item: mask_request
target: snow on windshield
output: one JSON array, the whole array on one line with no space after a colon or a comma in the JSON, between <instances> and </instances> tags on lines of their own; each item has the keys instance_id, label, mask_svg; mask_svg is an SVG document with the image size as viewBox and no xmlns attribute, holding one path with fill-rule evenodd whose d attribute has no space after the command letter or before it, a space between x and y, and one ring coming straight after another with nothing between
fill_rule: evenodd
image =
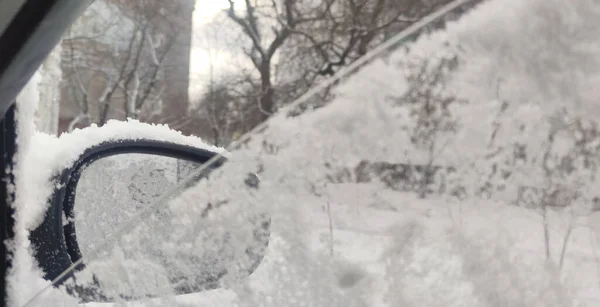
<instances>
[{"instance_id":1,"label":"snow on windshield","mask_svg":"<svg viewBox=\"0 0 600 307\"><path fill-rule=\"evenodd\" d=\"M285 111L273 117L264 129L234 151L230 160L207 180L169 204L171 210L182 215L198 213L188 202L227 201L268 211L272 217L272 235L266 257L256 272L241 284L227 284L234 298L218 305L263 306L593 306L600 300L596 264L599 196L595 194L600 138L593 116L599 109L595 99L600 57L600 7L591 0L568 2L556 0L492 0L484 3L441 32L434 33L379 57L331 90L335 98L324 107L290 118ZM39 222L46 193L21 198L24 231ZM213 292L184 296L170 302L200 304L212 301ZM88 137L82 131L61 137L60 152L70 152L67 145ZM39 169L57 170L57 161L45 166L40 151L28 155ZM36 137L30 148L54 148L50 137ZM249 172L261 178L258 187L249 188L244 179ZM150 126L136 123L139 132L151 137ZM33 290L21 291L16 297L27 298ZM50 293L33 303L47 304ZM103 129L96 128L99 134L89 139L100 140ZM235 206L223 211L249 208Z\"/></svg>"}]
</instances>

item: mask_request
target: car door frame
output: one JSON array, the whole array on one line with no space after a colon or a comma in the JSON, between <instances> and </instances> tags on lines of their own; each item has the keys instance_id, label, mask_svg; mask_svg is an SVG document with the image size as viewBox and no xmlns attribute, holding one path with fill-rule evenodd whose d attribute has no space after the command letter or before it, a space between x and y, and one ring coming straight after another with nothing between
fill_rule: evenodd
<instances>
[{"instance_id":1,"label":"car door frame","mask_svg":"<svg viewBox=\"0 0 600 307\"><path fill-rule=\"evenodd\" d=\"M9 0L1 0L0 9L10 7L2 12L11 12L4 15L2 24L6 26L1 29L0 40L0 168L6 172L1 180L7 184L0 184L0 242L0 268L2 275L0 282L0 307L7 306L7 275L11 267L11 248L14 237L14 209L13 205L14 195L14 179L12 173L14 166L14 161L18 151L17 144L17 113L16 100L17 96L46 58L59 42L63 34L82 12L88 7L92 0L30 0L8 3Z\"/></svg>"}]
</instances>

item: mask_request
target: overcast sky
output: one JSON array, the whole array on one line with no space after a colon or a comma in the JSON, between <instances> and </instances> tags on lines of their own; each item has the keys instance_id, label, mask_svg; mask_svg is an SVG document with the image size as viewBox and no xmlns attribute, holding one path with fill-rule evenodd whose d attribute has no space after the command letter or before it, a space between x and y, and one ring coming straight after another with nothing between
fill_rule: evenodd
<instances>
[{"instance_id":1,"label":"overcast sky","mask_svg":"<svg viewBox=\"0 0 600 307\"><path fill-rule=\"evenodd\" d=\"M218 82L220 78L245 71L251 73L256 73L254 66L243 51L244 46L249 47L249 41L241 32L238 25L231 21L226 15L224 11L229 5L227 0L197 0L194 15L194 30L191 54L190 73L190 86L189 91L191 102L195 103L205 89L210 75L210 66L212 62L214 81ZM244 2L240 0L234 0L236 4L236 10L242 10L238 13L243 16ZM270 40L268 31L266 40Z\"/></svg>"},{"instance_id":2,"label":"overcast sky","mask_svg":"<svg viewBox=\"0 0 600 307\"><path fill-rule=\"evenodd\" d=\"M211 61L215 70L221 69L226 64L226 60L229 56L218 38L226 36L221 32L225 29L219 28L211 27L210 23L218 14L222 14L223 9L227 7L227 0L201 0L196 2L196 7L194 13L194 31L191 54L190 81L190 94L192 99L201 92L207 81L209 76L209 65Z\"/></svg>"}]
</instances>

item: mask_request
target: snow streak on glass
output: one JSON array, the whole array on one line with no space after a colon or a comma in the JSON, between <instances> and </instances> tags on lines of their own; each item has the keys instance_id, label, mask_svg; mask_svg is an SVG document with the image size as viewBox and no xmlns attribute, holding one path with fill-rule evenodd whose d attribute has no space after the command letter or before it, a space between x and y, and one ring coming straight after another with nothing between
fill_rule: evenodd
<instances>
[{"instance_id":1,"label":"snow streak on glass","mask_svg":"<svg viewBox=\"0 0 600 307\"><path fill-rule=\"evenodd\" d=\"M90 226L85 240L95 253L84 255L85 267L58 288L48 288L29 305L42 305L47 298L69 293L82 300L134 301L131 305L307 306L323 307L332 306L593 306L600 302L598 250L600 139L600 126L597 120L600 72L600 6L593 1L532 0L528 1L492 0L483 3L446 26L383 51L332 86L325 86L271 117L263 127L231 148L231 157L207 176L177 188L177 172L188 174L180 163L160 167L157 159L144 166L130 159L127 166L139 170L141 181L120 173L118 156L85 169L98 172L89 183L90 199L109 199L106 210L88 203L91 211L81 211L82 227L92 217L105 216ZM141 195L138 187L130 189L129 182L144 182L150 178ZM143 217L132 224L126 217L142 210ZM149 173L162 168L172 170L156 176Z\"/></svg>"},{"instance_id":2,"label":"snow streak on glass","mask_svg":"<svg viewBox=\"0 0 600 307\"><path fill-rule=\"evenodd\" d=\"M150 205L169 189L175 186L200 164L177 159L144 154L123 154L100 159L82 171L75 197L73 220L79 248L81 255L94 260L84 261L85 268L79 269L72 281L66 283L66 288L83 300L106 301L141 298L199 291L216 288L225 276L246 275L255 268L260 259L257 252L252 249L258 246L261 229L244 228L243 221L236 221L238 216L223 211L219 213L219 208L228 202L213 203L199 196L176 201L171 207L164 204L145 217L124 234L118 233L119 226ZM98 249L97 243L102 243L112 241L108 247ZM253 246L245 241L257 244Z\"/></svg>"}]
</instances>

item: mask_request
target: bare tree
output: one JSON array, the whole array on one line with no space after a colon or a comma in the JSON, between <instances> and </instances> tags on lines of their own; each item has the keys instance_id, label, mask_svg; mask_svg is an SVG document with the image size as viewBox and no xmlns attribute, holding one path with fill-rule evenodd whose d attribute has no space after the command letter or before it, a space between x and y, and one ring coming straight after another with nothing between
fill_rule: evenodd
<instances>
[{"instance_id":1,"label":"bare tree","mask_svg":"<svg viewBox=\"0 0 600 307\"><path fill-rule=\"evenodd\" d=\"M232 86L228 86L230 94L236 92L235 96L239 98L236 106L244 109L246 114L253 118L257 118L255 122L244 119L249 129L270 116L279 106L300 96L320 80L332 76L341 68L351 63L385 40L390 33L401 30L448 1L444 0L429 1L421 0L251 0L239 1L227 0L229 5L224 14L239 30L242 41L242 57L248 59L253 69L252 73L241 72L234 78L250 88L237 89ZM329 91L325 91L306 103L313 107L322 106L330 97ZM291 115L302 113L307 107L305 103L297 110L292 110ZM259 116L249 115L253 111L258 112ZM201 101L216 101L203 97ZM249 104L254 104L257 108L252 108Z\"/></svg>"},{"instance_id":2,"label":"bare tree","mask_svg":"<svg viewBox=\"0 0 600 307\"><path fill-rule=\"evenodd\" d=\"M195 123L191 124L201 137L211 140L214 145L223 146L250 130L263 120L262 114L259 110L256 102L260 99L261 95L251 77L243 75L231 75L223 76L217 79L212 79L205 92L196 103L191 115Z\"/></svg>"},{"instance_id":3,"label":"bare tree","mask_svg":"<svg viewBox=\"0 0 600 307\"><path fill-rule=\"evenodd\" d=\"M144 0L106 0L97 2L98 10L87 10L87 20L96 20L86 25L85 21L74 26L63 41L63 63L64 79L63 90L67 100L78 107L78 115L74 116L68 125L70 130L77 125L84 126L94 122L102 126L109 118L120 118L149 119L161 113L163 93L165 89L164 72L167 67L167 56L176 43L180 21L176 19L178 7L169 7L160 1Z\"/></svg>"},{"instance_id":4,"label":"bare tree","mask_svg":"<svg viewBox=\"0 0 600 307\"><path fill-rule=\"evenodd\" d=\"M226 145L232 138L234 131L234 126L238 120L232 105L236 103L236 99L229 90L227 86L212 84L209 89L200 102L201 110L197 110L203 115L198 118L205 120L209 127L212 138L212 143L217 146L221 146Z\"/></svg>"},{"instance_id":5,"label":"bare tree","mask_svg":"<svg viewBox=\"0 0 600 307\"><path fill-rule=\"evenodd\" d=\"M302 18L299 14L298 5L301 1L289 0L272 0L266 10L256 2L253 3L249 0L245 0L244 7L242 16L236 9L234 0L229 0L229 8L227 12L228 17L238 25L251 42L251 47L244 51L260 75L260 83L261 97L259 98L258 105L264 119L268 118L275 110L274 94L274 90L272 82L272 64L275 54L290 36L299 24L310 21L310 19ZM269 36L265 27L271 31L271 36L269 40Z\"/></svg>"},{"instance_id":6,"label":"bare tree","mask_svg":"<svg viewBox=\"0 0 600 307\"><path fill-rule=\"evenodd\" d=\"M329 77L333 75L341 68L353 62L393 34L402 30L442 5L450 1L444 0L428 1L418 0L323 0L301 11L303 15L310 16L311 22L302 24L291 30L292 36L282 51L284 55L279 64L278 70L287 75L292 71L296 73L286 77L295 81L302 80L301 86L307 89L324 77Z\"/></svg>"},{"instance_id":7,"label":"bare tree","mask_svg":"<svg viewBox=\"0 0 600 307\"><path fill-rule=\"evenodd\" d=\"M407 68L411 73L406 77L410 88L404 95L397 100L398 104L409 108L411 117L407 124L406 129L417 152L425 152L426 160L422 161L424 169L421 176L417 191L422 199L432 192L429 187L433 182L435 173L439 171L436 161L446 148L451 140L451 136L457 131L458 125L457 121L452 115L449 109L450 105L460 103L458 99L446 93L444 89L449 73L457 66L457 57L448 58L418 59L417 61L408 63Z\"/></svg>"},{"instance_id":8,"label":"bare tree","mask_svg":"<svg viewBox=\"0 0 600 307\"><path fill-rule=\"evenodd\" d=\"M546 259L551 260L551 244L549 218L549 211L554 210L561 210L570 212L566 230L562 239L558 264L562 270L572 231L579 226L576 222L577 216L584 216L599 210L597 206L598 194L595 188L597 173L600 163L599 157L600 149L597 144L600 134L597 125L591 121L586 123L579 118L569 122L564 114L558 114L550 119L550 130L548 134L542 158L539 162L544 177L543 186L535 187L524 185L520 186L518 204L539 210L542 216ZM574 142L569 148L560 148L557 153L557 147L565 147L559 139L565 140L565 138L572 138ZM529 190L529 198L523 199L523 190Z\"/></svg>"},{"instance_id":9,"label":"bare tree","mask_svg":"<svg viewBox=\"0 0 600 307\"><path fill-rule=\"evenodd\" d=\"M233 0L229 0L227 16L238 26L248 42L248 47L243 50L246 57L250 59L260 78L260 96L257 102L263 120L275 111L278 103L298 97L322 77L328 77L334 74L339 68L347 65L366 53L374 46L382 42L388 29L399 24L407 26L446 1L394 0L258 0L254 1L246 0L238 7Z\"/></svg>"}]
</instances>

